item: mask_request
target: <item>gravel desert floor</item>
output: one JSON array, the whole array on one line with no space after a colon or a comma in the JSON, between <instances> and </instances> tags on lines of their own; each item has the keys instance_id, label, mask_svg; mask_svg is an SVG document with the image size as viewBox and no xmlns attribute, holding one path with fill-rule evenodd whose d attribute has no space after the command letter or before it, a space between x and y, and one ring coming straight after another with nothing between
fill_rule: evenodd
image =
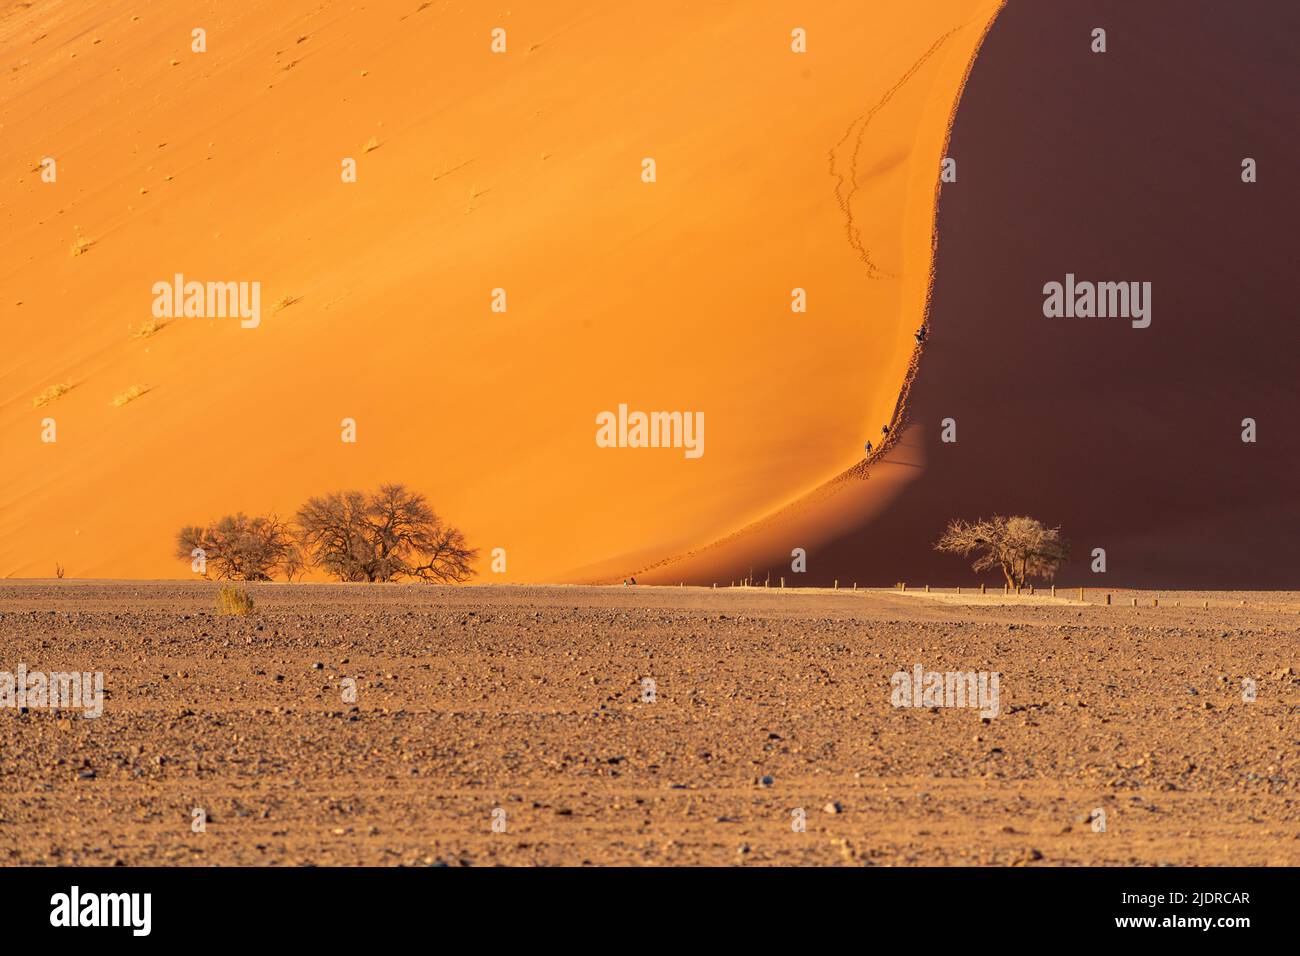
<instances>
[{"instance_id":1,"label":"gravel desert floor","mask_svg":"<svg viewBox=\"0 0 1300 956\"><path fill-rule=\"evenodd\" d=\"M257 606L248 617L219 616L213 583L37 581L0 584L0 672L103 672L103 715L11 698L0 712L0 862L12 865L531 865L535 864L1104 865L1300 865L1300 641L1300 592L1113 592L1089 591L1086 601L843 590L250 585ZM996 714L973 706L898 706L898 672L910 674L998 673Z\"/></svg>"}]
</instances>

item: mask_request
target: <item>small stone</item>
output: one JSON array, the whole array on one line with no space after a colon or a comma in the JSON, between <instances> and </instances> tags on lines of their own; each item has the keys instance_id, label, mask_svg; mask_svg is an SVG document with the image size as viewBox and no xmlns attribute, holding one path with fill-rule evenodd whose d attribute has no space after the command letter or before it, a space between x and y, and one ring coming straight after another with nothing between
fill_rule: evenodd
<instances>
[{"instance_id":1,"label":"small stone","mask_svg":"<svg viewBox=\"0 0 1300 956\"><path fill-rule=\"evenodd\" d=\"M841 805L836 801L832 801L825 804L823 808L823 812L832 815L839 814L842 809Z\"/></svg>"}]
</instances>

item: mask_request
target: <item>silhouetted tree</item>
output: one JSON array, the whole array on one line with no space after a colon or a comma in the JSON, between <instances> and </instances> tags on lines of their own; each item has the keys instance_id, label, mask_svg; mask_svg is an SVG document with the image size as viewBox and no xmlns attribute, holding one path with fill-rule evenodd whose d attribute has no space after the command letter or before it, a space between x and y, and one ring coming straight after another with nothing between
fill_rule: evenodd
<instances>
[{"instance_id":1,"label":"silhouetted tree","mask_svg":"<svg viewBox=\"0 0 1300 956\"><path fill-rule=\"evenodd\" d=\"M275 516L247 516L242 513L226 516L207 526L188 526L178 531L176 556L183 561L192 562L194 549L201 549L206 566L205 575L210 574L219 579L254 581L272 580L273 574L302 566L302 559L288 526Z\"/></svg>"},{"instance_id":2,"label":"silhouetted tree","mask_svg":"<svg viewBox=\"0 0 1300 956\"><path fill-rule=\"evenodd\" d=\"M384 484L373 495L353 490L312 498L296 513L302 547L314 564L343 581L381 582L407 578L439 583L464 582L474 575L470 565L479 552L468 548L462 531L445 524L420 495L399 484Z\"/></svg>"},{"instance_id":3,"label":"silhouetted tree","mask_svg":"<svg viewBox=\"0 0 1300 956\"><path fill-rule=\"evenodd\" d=\"M973 553L979 555L971 567L977 572L1000 567L1008 584L1013 587L1023 587L1029 578L1051 579L1069 554L1069 543L1061 537L1059 529L1048 528L1038 520L1025 516L1010 517L996 516L972 522L954 519L934 547L939 551L967 556Z\"/></svg>"}]
</instances>

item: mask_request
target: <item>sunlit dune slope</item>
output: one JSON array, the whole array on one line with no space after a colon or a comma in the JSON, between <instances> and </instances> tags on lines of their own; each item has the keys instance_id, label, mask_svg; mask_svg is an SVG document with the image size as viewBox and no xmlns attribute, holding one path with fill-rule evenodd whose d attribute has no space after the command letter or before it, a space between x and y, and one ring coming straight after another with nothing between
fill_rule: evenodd
<instances>
[{"instance_id":1,"label":"sunlit dune slope","mask_svg":"<svg viewBox=\"0 0 1300 956\"><path fill-rule=\"evenodd\" d=\"M860 476L830 483L724 540L638 575L638 581L731 581L750 575L773 583L877 585L972 582L969 561L931 550L950 519L1028 513L1062 529L1074 549L1057 582L1090 586L1288 588L1300 579L1300 447L1294 233L1300 202L1291 174L1300 159L1294 116L1300 108L1292 39L1300 29L1298 9L1280 0L1253 6L1251 16L1225 19L1212 2L1186 4L1175 19L1157 4L1011 4L999 15L977 57L956 114L949 152L958 161L958 181L942 185L930 331L906 405L907 427L897 446ZM1150 325L1140 329L1124 318L1045 317L1043 287L1069 273L1088 281L1151 282ZM1090 35L1098 25L1107 29L1109 49L1093 54ZM790 552L807 550L807 573L793 574ZM1255 161L1257 181L1243 182L1243 160ZM954 441L944 442L944 419L952 419Z\"/></svg>"},{"instance_id":2,"label":"sunlit dune slope","mask_svg":"<svg viewBox=\"0 0 1300 956\"><path fill-rule=\"evenodd\" d=\"M6 185L0 195L0 576L154 576L189 573L172 555L175 529L234 511L290 515L309 494L398 480L420 490L484 552L480 569L489 580L563 579L696 548L770 511L851 465L894 406L926 295L938 168L957 88L996 3L944 0L915 4L513 4L252 2L238 4L40 1L0 13L0 164ZM623 403L634 409L704 412L704 451L598 448L595 416ZM247 329L235 318L176 317L149 333L155 282L261 282L261 324ZM490 549L506 548L507 574L487 574ZM60 383L72 388L38 408L33 400ZM791 312L793 289L806 289L807 313ZM806 30L807 53L791 51L794 29ZM341 441L343 419L355 419L357 442ZM493 28L505 29L505 53L491 51ZM505 289L506 312L492 312L493 289ZM356 183L341 181L346 158L356 160ZM42 181L44 158L56 160L56 181ZM206 30L206 52L193 52L193 30ZM642 181L644 159L655 160L656 182Z\"/></svg>"}]
</instances>

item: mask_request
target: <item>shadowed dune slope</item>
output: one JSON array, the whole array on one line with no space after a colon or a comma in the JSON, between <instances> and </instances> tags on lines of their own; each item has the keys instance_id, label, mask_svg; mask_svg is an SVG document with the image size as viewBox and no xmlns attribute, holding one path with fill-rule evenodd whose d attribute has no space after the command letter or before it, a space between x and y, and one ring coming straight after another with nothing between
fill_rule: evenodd
<instances>
[{"instance_id":1,"label":"shadowed dune slope","mask_svg":"<svg viewBox=\"0 0 1300 956\"><path fill-rule=\"evenodd\" d=\"M898 445L861 480L846 476L714 546L646 573L642 580L724 582L753 574L791 579L790 550L808 549L808 571L797 583L853 582L876 585L972 580L966 561L930 550L950 518L1026 512L1062 528L1075 552L1057 581L1073 585L1292 587L1300 577L1300 447L1294 232L1300 210L1292 174L1300 159L1295 117L1300 110L1293 41L1300 29L1296 5L1269 1L1231 12L1208 2L1169 6L1115 3L1085 4L1010 3L987 36L960 101L949 151L958 161L958 182L942 186L930 334L907 405L907 427ZM1151 325L1139 330L1121 318L1045 318L1043 286L1069 273L1087 281L1151 281ZM1107 53L1090 52L1091 30L1107 29ZM1106 549L1107 574L1090 570L1094 548ZM1258 164L1258 182L1242 182L1242 160ZM955 419L957 442L941 441L941 422ZM1257 442L1241 440L1246 417L1257 422Z\"/></svg>"},{"instance_id":2,"label":"shadowed dune slope","mask_svg":"<svg viewBox=\"0 0 1300 956\"><path fill-rule=\"evenodd\" d=\"M509 570L488 580L568 580L701 547L853 465L866 433L889 415L906 372L931 273L936 175L959 82L998 3L982 0L863 5L858 2L614 5L568 0L513 5L255 0L238 4L39 1L0 8L0 336L0 576L35 576L162 577L189 573L172 555L175 530L234 511L290 515L308 495L399 480L420 491L483 552L504 548ZM244 330L231 318L179 317L146 336L155 284L181 273L188 281L261 282L261 326ZM703 411L705 451L597 448L595 416L624 404L642 411ZM61 383L72 388L40 408L32 400ZM808 313L791 313L793 289L807 290ZM791 52L793 28L807 30L807 53ZM356 420L357 443L341 442L343 419ZM41 181L43 158L57 160L57 181ZM491 52L491 32L506 29L506 52ZM191 50L193 29L206 29L206 53ZM357 182L342 182L344 159L356 159ZM505 290L506 312L492 312L493 289ZM644 159L656 161L656 182L642 182ZM40 440L52 418L58 441Z\"/></svg>"}]
</instances>

